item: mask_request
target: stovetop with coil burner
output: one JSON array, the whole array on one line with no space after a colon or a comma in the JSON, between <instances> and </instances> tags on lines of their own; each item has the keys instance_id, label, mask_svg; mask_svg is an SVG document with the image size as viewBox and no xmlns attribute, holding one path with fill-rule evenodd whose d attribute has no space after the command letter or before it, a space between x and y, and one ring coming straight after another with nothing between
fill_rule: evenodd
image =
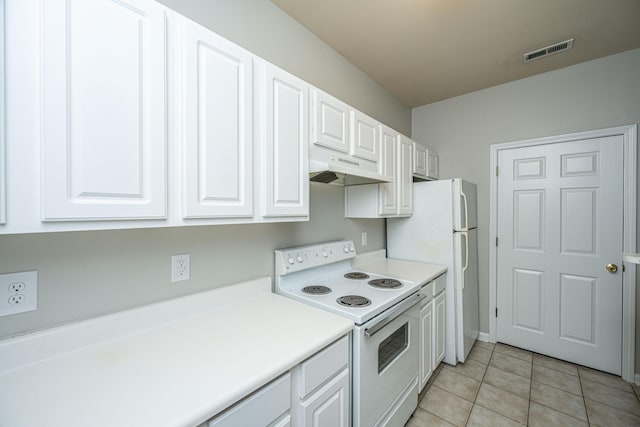
<instances>
[{"instance_id":1,"label":"stovetop with coil burner","mask_svg":"<svg viewBox=\"0 0 640 427\"><path fill-rule=\"evenodd\" d=\"M356 255L351 241L322 244L276 251L276 268L275 291L279 293L318 307L323 308L352 319L355 323L361 325L419 290L419 284L410 281L382 276L365 271L352 269L350 259Z\"/></svg>"}]
</instances>

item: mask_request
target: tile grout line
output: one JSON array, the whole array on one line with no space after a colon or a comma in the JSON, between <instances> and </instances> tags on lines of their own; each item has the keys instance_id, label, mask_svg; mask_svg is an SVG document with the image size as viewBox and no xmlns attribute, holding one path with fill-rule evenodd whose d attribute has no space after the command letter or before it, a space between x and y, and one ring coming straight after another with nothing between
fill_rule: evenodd
<instances>
[{"instance_id":1,"label":"tile grout line","mask_svg":"<svg viewBox=\"0 0 640 427\"><path fill-rule=\"evenodd\" d=\"M495 344L494 344L488 361L486 366L482 377L480 381L480 385L472 403L472 406L468 416L465 422L465 427L468 425L473 409L476 405L476 402L480 389L481 388L488 370L491 360L492 357L495 350Z\"/></svg>"},{"instance_id":2,"label":"tile grout line","mask_svg":"<svg viewBox=\"0 0 640 427\"><path fill-rule=\"evenodd\" d=\"M578 378L580 385L583 403L585 408L585 413L587 418L587 422L590 427L591 424L589 414L586 403L586 399L582 382L582 377L580 373L580 369L578 367Z\"/></svg>"}]
</instances>

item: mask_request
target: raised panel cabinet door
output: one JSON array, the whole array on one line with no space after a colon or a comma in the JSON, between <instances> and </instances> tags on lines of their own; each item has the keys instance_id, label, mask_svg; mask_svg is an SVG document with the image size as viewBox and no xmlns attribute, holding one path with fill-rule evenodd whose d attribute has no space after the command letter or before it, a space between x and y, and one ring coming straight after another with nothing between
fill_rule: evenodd
<instances>
[{"instance_id":1,"label":"raised panel cabinet door","mask_svg":"<svg viewBox=\"0 0 640 427\"><path fill-rule=\"evenodd\" d=\"M438 154L431 149L427 149L427 171L426 176L433 179L438 179L439 175L439 161Z\"/></svg>"},{"instance_id":2,"label":"raised panel cabinet door","mask_svg":"<svg viewBox=\"0 0 640 427\"><path fill-rule=\"evenodd\" d=\"M433 371L433 354L432 345L433 323L433 306L430 300L426 305L421 308L420 313L420 358L419 381L420 379L419 389L422 390L431 376Z\"/></svg>"},{"instance_id":3,"label":"raised panel cabinet door","mask_svg":"<svg viewBox=\"0 0 640 427\"><path fill-rule=\"evenodd\" d=\"M398 133L392 129L380 124L379 128L381 143L381 174L386 177L392 180L392 182L379 184L380 197L379 198L379 215L393 215L397 214L398 206L398 196L396 180L396 173L397 163L396 158L398 151L397 147L398 141Z\"/></svg>"},{"instance_id":4,"label":"raised panel cabinet door","mask_svg":"<svg viewBox=\"0 0 640 427\"><path fill-rule=\"evenodd\" d=\"M261 161L265 175L262 181L264 188L263 215L267 217L290 216L309 217L308 131L308 84L294 76L274 66L264 63L259 66L260 71L260 97L263 103L258 114L264 118L261 145L263 152Z\"/></svg>"},{"instance_id":5,"label":"raised panel cabinet door","mask_svg":"<svg viewBox=\"0 0 640 427\"><path fill-rule=\"evenodd\" d=\"M5 66L5 23L5 0L0 0L0 224L5 224L6 220L6 186L5 133Z\"/></svg>"},{"instance_id":6,"label":"raised panel cabinet door","mask_svg":"<svg viewBox=\"0 0 640 427\"><path fill-rule=\"evenodd\" d=\"M305 401L301 403L302 410L300 414L301 418L298 425L302 426L317 427L348 427L350 419L350 398L349 387L350 379L349 370L345 369L334 377L329 383Z\"/></svg>"},{"instance_id":7,"label":"raised panel cabinet door","mask_svg":"<svg viewBox=\"0 0 640 427\"><path fill-rule=\"evenodd\" d=\"M315 88L312 92L312 143L344 153L349 153L351 148L349 128L350 108L348 105L329 95Z\"/></svg>"},{"instance_id":8,"label":"raised panel cabinet door","mask_svg":"<svg viewBox=\"0 0 640 427\"><path fill-rule=\"evenodd\" d=\"M167 19L164 7L152 0L48 0L42 2L42 140L42 217L44 221L165 218L167 190L166 159L166 81Z\"/></svg>"},{"instance_id":9,"label":"raised panel cabinet door","mask_svg":"<svg viewBox=\"0 0 640 427\"><path fill-rule=\"evenodd\" d=\"M427 148L413 141L413 175L423 177L427 177Z\"/></svg>"},{"instance_id":10,"label":"raised panel cabinet door","mask_svg":"<svg viewBox=\"0 0 640 427\"><path fill-rule=\"evenodd\" d=\"M413 155L413 142L404 136L400 136L398 144L398 166L396 174L398 193L398 215L411 215L413 211L413 181L412 177Z\"/></svg>"},{"instance_id":11,"label":"raised panel cabinet door","mask_svg":"<svg viewBox=\"0 0 640 427\"><path fill-rule=\"evenodd\" d=\"M189 218L253 217L253 129L252 108L253 86L252 54L203 27L184 18L181 22L182 31L180 82L182 89L182 106L184 113L180 116L184 123L181 145L183 155L183 217Z\"/></svg>"},{"instance_id":12,"label":"raised panel cabinet door","mask_svg":"<svg viewBox=\"0 0 640 427\"><path fill-rule=\"evenodd\" d=\"M433 331L433 368L435 369L444 358L445 352L445 292L441 292L433 301L434 318Z\"/></svg>"},{"instance_id":13,"label":"raised panel cabinet door","mask_svg":"<svg viewBox=\"0 0 640 427\"><path fill-rule=\"evenodd\" d=\"M380 162L380 147L378 127L379 123L375 120L364 114L356 110L351 110L351 138L353 145L353 156L376 163Z\"/></svg>"}]
</instances>

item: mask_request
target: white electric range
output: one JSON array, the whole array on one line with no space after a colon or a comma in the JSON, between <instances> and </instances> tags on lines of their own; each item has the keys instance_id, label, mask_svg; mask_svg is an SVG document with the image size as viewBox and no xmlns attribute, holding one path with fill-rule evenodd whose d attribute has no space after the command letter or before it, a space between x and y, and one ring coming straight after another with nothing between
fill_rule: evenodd
<instances>
[{"instance_id":1,"label":"white electric range","mask_svg":"<svg viewBox=\"0 0 640 427\"><path fill-rule=\"evenodd\" d=\"M351 268L351 259L357 255L352 241L335 241L313 245L276 250L274 292L351 319L355 325L352 337L352 417L353 427L386 426L403 426L416 408L418 395L419 335L419 314L418 303L425 297L420 294L420 283L383 276Z\"/></svg>"}]
</instances>

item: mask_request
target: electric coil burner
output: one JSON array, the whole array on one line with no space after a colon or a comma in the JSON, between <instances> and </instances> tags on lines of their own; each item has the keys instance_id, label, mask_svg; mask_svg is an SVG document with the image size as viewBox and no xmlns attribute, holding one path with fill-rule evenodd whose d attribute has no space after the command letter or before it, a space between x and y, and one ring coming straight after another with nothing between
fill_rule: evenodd
<instances>
[{"instance_id":1,"label":"electric coil burner","mask_svg":"<svg viewBox=\"0 0 640 427\"><path fill-rule=\"evenodd\" d=\"M383 279L377 279L371 280L367 283L372 287L389 289L394 289L402 287L402 283L400 281L393 279L385 278L381 278Z\"/></svg>"},{"instance_id":2,"label":"electric coil burner","mask_svg":"<svg viewBox=\"0 0 640 427\"><path fill-rule=\"evenodd\" d=\"M361 280L370 278L371 277L367 274L362 272L352 272L344 274L344 277L348 279L356 279Z\"/></svg>"},{"instance_id":3,"label":"electric coil burner","mask_svg":"<svg viewBox=\"0 0 640 427\"><path fill-rule=\"evenodd\" d=\"M365 307L371 305L371 300L365 297L357 295L346 295L335 300L340 304L344 306L351 307Z\"/></svg>"},{"instance_id":4,"label":"electric coil burner","mask_svg":"<svg viewBox=\"0 0 640 427\"><path fill-rule=\"evenodd\" d=\"M327 287L328 286L316 285L310 285L312 286L307 286L303 288L302 287L302 292L306 294L317 295L324 295L330 293L331 293L331 288Z\"/></svg>"}]
</instances>

